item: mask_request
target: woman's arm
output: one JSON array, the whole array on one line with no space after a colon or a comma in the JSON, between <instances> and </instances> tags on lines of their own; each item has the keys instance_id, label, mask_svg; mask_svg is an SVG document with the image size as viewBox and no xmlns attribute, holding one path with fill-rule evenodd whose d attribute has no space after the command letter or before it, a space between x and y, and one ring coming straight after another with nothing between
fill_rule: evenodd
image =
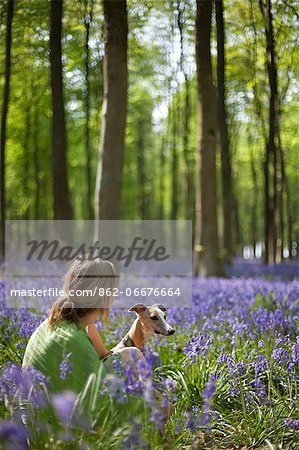
<instances>
[{"instance_id":1,"label":"woman's arm","mask_svg":"<svg viewBox=\"0 0 299 450\"><path fill-rule=\"evenodd\" d=\"M110 351L106 348L103 342L99 332L94 322L91 324L87 325L86 329L88 334L88 335L92 341L94 347L96 351L101 358L103 358L109 355Z\"/></svg>"}]
</instances>

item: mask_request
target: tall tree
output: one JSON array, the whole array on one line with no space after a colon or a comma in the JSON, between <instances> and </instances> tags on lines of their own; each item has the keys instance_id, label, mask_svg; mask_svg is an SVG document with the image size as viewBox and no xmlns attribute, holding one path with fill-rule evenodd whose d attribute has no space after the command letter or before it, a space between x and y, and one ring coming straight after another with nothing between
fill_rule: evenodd
<instances>
[{"instance_id":1,"label":"tall tree","mask_svg":"<svg viewBox=\"0 0 299 450\"><path fill-rule=\"evenodd\" d=\"M140 219L144 220L147 218L148 210L148 195L145 188L146 181L145 162L145 148L146 146L144 117L141 116L138 121L138 130L137 143L138 149L137 156L138 178L138 199Z\"/></svg>"},{"instance_id":2,"label":"tall tree","mask_svg":"<svg viewBox=\"0 0 299 450\"><path fill-rule=\"evenodd\" d=\"M177 102L177 94L176 92L173 99L172 114L172 124L171 122L172 128L171 127L172 135L172 150L171 173L171 219L175 221L178 217L179 200L178 197L179 193L178 188L178 159L177 136L177 114L178 114L176 106Z\"/></svg>"},{"instance_id":3,"label":"tall tree","mask_svg":"<svg viewBox=\"0 0 299 450\"><path fill-rule=\"evenodd\" d=\"M62 58L61 38L62 30L62 15L63 1L59 0L51 0L51 16L50 39L51 86L52 92L52 100L53 118L52 122L53 144L53 173L54 195L54 218L59 220L64 219L71 219L73 214L70 199L68 180L67 161L67 139L66 132L63 87Z\"/></svg>"},{"instance_id":4,"label":"tall tree","mask_svg":"<svg viewBox=\"0 0 299 450\"><path fill-rule=\"evenodd\" d=\"M93 17L93 0L86 0L85 6L86 8L84 20L85 32L85 88L84 97L86 122L85 125L85 146L86 168L86 178L87 188L86 199L87 211L88 219L92 219L93 215L92 188L91 163L90 135L90 28L92 23Z\"/></svg>"},{"instance_id":5,"label":"tall tree","mask_svg":"<svg viewBox=\"0 0 299 450\"><path fill-rule=\"evenodd\" d=\"M198 166L197 171L199 176L199 180L197 184L196 205L196 222L194 256L194 274L205 276L217 276L221 274L221 265L219 257L219 250L217 220L216 177L216 158L215 156L217 119L216 108L216 91L213 83L212 68L210 45L211 33L212 2L197 0L196 23L196 57L198 100Z\"/></svg>"},{"instance_id":6,"label":"tall tree","mask_svg":"<svg viewBox=\"0 0 299 450\"><path fill-rule=\"evenodd\" d=\"M165 150L166 136L162 135L160 147L159 164L160 162L159 181L159 215L158 213L159 220L163 220L165 215L165 207L164 203L165 191Z\"/></svg>"},{"instance_id":7,"label":"tall tree","mask_svg":"<svg viewBox=\"0 0 299 450\"><path fill-rule=\"evenodd\" d=\"M190 119L190 80L184 62L185 57L184 52L185 20L185 11L186 5L182 2L178 2L177 7L178 8L177 21L180 37L180 69L184 76L185 88L183 92L184 98L184 117L183 134L182 138L183 142L184 171L185 204L185 218L191 220L193 215L194 208L192 202L192 195L193 175L190 162L189 149Z\"/></svg>"},{"instance_id":8,"label":"tall tree","mask_svg":"<svg viewBox=\"0 0 299 450\"><path fill-rule=\"evenodd\" d=\"M121 195L124 149L124 137L126 121L127 99L127 36L128 32L127 28L127 11L126 0L103 0L105 45L105 50L103 76L104 91L103 96L100 144L98 166L96 183L95 204L96 219L109 219L116 220L120 218L121 214Z\"/></svg>"},{"instance_id":9,"label":"tall tree","mask_svg":"<svg viewBox=\"0 0 299 450\"><path fill-rule=\"evenodd\" d=\"M266 65L269 83L270 93L268 116L269 120L264 168L265 188L265 209L264 213L265 217L265 263L272 264L281 260L282 237L282 223L281 219L282 215L282 182L281 163L282 154L280 146L280 105L278 87L277 62L276 53L276 45L273 27L273 19L272 4L271 0L259 0L259 4L263 19L266 44Z\"/></svg>"},{"instance_id":10,"label":"tall tree","mask_svg":"<svg viewBox=\"0 0 299 450\"><path fill-rule=\"evenodd\" d=\"M7 1L7 11L6 34L5 70L5 82L4 86L2 110L1 123L1 132L0 137L1 141L0 146L0 202L0 223L1 221L0 230L0 255L5 255L5 157L6 137L7 119L9 103L10 82L11 74L11 54L12 32L12 24L14 8L14 0Z\"/></svg>"},{"instance_id":11,"label":"tall tree","mask_svg":"<svg viewBox=\"0 0 299 450\"><path fill-rule=\"evenodd\" d=\"M231 163L228 131L227 122L226 93L225 55L225 30L224 23L223 0L215 0L216 10L217 47L217 76L218 120L220 139L222 186L222 194L223 238L223 247L227 261L231 259L233 251L233 240L232 231L234 202L233 201L232 178Z\"/></svg>"}]
</instances>

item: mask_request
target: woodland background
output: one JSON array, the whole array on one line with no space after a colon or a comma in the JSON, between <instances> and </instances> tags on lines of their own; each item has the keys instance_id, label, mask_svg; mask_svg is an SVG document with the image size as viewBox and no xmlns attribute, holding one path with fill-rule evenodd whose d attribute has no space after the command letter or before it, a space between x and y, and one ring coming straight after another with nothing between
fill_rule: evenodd
<instances>
[{"instance_id":1,"label":"woodland background","mask_svg":"<svg viewBox=\"0 0 299 450\"><path fill-rule=\"evenodd\" d=\"M72 1L11 0L1 2L0 9L1 195L1 253L4 254L4 219L191 219L194 227L194 274L221 276L223 263L230 262L234 256L262 257L267 264L280 263L284 258L297 258L298 216L299 81L298 12L295 0L194 1L96 0Z\"/></svg>"}]
</instances>

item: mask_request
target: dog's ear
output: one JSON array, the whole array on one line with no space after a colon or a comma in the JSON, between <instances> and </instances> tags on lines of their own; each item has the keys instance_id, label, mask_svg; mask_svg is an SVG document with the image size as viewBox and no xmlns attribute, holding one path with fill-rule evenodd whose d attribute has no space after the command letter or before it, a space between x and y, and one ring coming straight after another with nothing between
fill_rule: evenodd
<instances>
[{"instance_id":1,"label":"dog's ear","mask_svg":"<svg viewBox=\"0 0 299 450\"><path fill-rule=\"evenodd\" d=\"M164 312L168 311L167 310L166 308L163 304L159 304L155 303L155 304L151 306L154 308L156 308L154 307L158 308Z\"/></svg>"},{"instance_id":2,"label":"dog's ear","mask_svg":"<svg viewBox=\"0 0 299 450\"><path fill-rule=\"evenodd\" d=\"M132 312L136 312L137 314L141 314L145 313L148 309L148 307L144 304L140 304L142 303L135 305L128 309L130 310L127 311Z\"/></svg>"}]
</instances>

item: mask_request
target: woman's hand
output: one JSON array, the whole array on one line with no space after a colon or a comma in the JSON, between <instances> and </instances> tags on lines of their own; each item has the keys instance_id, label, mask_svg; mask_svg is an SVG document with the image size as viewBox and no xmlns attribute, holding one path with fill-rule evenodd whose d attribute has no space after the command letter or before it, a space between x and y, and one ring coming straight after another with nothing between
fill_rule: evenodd
<instances>
[{"instance_id":1,"label":"woman's hand","mask_svg":"<svg viewBox=\"0 0 299 450\"><path fill-rule=\"evenodd\" d=\"M104 358L110 355L111 353L105 346L103 342L99 332L95 324L96 323L92 323L88 325L87 324L86 330L88 334L88 335L92 341L94 347L98 355L102 358Z\"/></svg>"}]
</instances>

